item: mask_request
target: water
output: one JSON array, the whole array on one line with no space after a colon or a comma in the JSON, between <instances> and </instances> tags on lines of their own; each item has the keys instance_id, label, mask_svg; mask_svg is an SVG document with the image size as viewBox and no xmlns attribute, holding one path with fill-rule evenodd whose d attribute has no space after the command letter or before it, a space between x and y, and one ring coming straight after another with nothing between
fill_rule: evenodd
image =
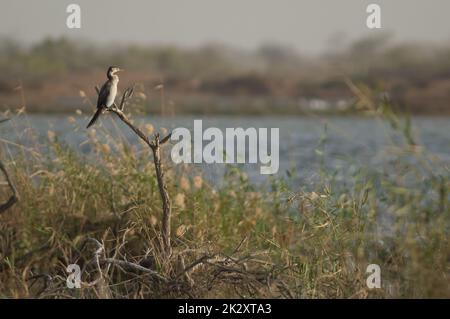
<instances>
[{"instance_id":1,"label":"water","mask_svg":"<svg viewBox=\"0 0 450 319\"><path fill-rule=\"evenodd\" d=\"M304 185L314 184L319 178L321 169L334 173L337 180L344 180L362 168L369 169L388 165L396 159L395 146L401 139L399 135L393 134L388 124L377 119L354 117L291 117L269 116L264 117L196 116L178 116L165 118L155 117L142 118L136 121L140 125L151 122L157 129L164 127L170 129L181 127L192 129L194 119L203 119L203 130L209 127L217 127L221 129L239 127L272 128L277 126L280 130L280 168L276 176L287 176L287 170L292 177L295 184ZM28 133L31 126L38 134L38 139L41 143L47 138L47 131L53 131L59 139L80 153L87 154L91 152L89 144L83 143L87 138L87 132L84 128L88 120L87 116L77 116L71 119L66 115L22 115L0 125L1 139L29 146L32 144ZM436 170L449 165L450 161L450 117L414 117L412 121L414 137L417 142L439 158ZM123 135L130 143L139 145L137 138L125 125L111 115L106 115L102 123L103 127L97 127L99 136L108 131L114 136ZM219 181L224 173L226 166L222 164L206 164L200 167L210 181ZM265 182L269 177L259 173L260 164L240 164L254 182ZM16 146L10 145L11 151Z\"/></svg>"}]
</instances>

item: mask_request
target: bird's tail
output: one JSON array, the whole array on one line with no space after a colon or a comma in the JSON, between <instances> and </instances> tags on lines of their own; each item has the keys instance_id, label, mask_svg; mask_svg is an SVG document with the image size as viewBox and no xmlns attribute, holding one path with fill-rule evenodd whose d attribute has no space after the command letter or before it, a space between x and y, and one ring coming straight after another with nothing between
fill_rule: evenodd
<instances>
[{"instance_id":1,"label":"bird's tail","mask_svg":"<svg viewBox=\"0 0 450 319\"><path fill-rule=\"evenodd\" d=\"M98 119L100 115L101 115L103 110L100 108L99 108L94 115L90 121L86 128L88 128L94 124Z\"/></svg>"}]
</instances>

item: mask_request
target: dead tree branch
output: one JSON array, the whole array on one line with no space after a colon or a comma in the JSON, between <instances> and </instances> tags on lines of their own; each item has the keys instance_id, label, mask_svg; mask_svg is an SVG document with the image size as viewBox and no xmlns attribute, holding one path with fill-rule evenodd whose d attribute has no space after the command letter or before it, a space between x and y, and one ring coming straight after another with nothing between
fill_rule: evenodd
<instances>
[{"instance_id":1,"label":"dead tree branch","mask_svg":"<svg viewBox=\"0 0 450 319\"><path fill-rule=\"evenodd\" d=\"M117 115L139 138L145 142L152 151L153 155L154 163L158 186L162 203L163 216L162 217L162 242L163 250L168 258L171 254L171 205L169 196L164 179L164 173L161 160L161 146L170 140L171 133L161 139L159 133L156 133L153 140L151 140L137 127L127 118L123 111L127 100L131 98L133 94L134 88L131 87L126 89L122 96L119 106L115 103L107 110ZM96 87L97 94L99 94L99 88Z\"/></svg>"},{"instance_id":2,"label":"dead tree branch","mask_svg":"<svg viewBox=\"0 0 450 319\"><path fill-rule=\"evenodd\" d=\"M8 173L5 166L1 160L0 161L0 169L2 172L5 178L6 182L10 189L12 193L12 194L8 200L4 203L0 205L0 214L1 214L7 210L15 204L19 199L19 195L17 190ZM0 121L1 122L3 122L8 119L5 119Z\"/></svg>"},{"instance_id":3,"label":"dead tree branch","mask_svg":"<svg viewBox=\"0 0 450 319\"><path fill-rule=\"evenodd\" d=\"M148 268L142 266L128 261L120 260L112 258L104 258L100 260L100 263L106 263L116 265L125 269L127 269L131 270L135 272L142 272L146 274L148 274L166 283L168 282L168 279L161 275L157 272Z\"/></svg>"}]
</instances>

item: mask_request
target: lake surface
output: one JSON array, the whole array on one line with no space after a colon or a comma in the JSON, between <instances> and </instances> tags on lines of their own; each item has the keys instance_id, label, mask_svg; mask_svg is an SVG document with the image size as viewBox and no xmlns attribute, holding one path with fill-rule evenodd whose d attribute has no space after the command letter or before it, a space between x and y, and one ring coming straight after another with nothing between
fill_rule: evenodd
<instances>
[{"instance_id":1,"label":"lake surface","mask_svg":"<svg viewBox=\"0 0 450 319\"><path fill-rule=\"evenodd\" d=\"M400 145L401 137L390 130L388 123L372 118L350 117L284 117L274 116L270 117L188 116L179 116L175 117L150 117L135 119L138 124L150 123L157 129L162 127L170 129L185 127L191 130L195 119L203 119L203 130L209 127L217 127L225 132L225 128L279 128L280 136L280 168L276 176L286 176L289 169L294 183L301 185L311 185L319 179L321 168L334 173L337 180L346 178L360 169L372 169L391 164L396 158L396 145ZM2 139L29 146L33 143L29 137L30 127L37 133L39 142L44 142L48 137L48 131L53 131L59 139L81 154L88 154L92 151L86 142L88 131L83 129L88 121L88 115L78 115L70 117L66 115L22 115L0 125L0 135ZM414 140L438 157L436 171L450 164L450 117L414 117L412 121ZM125 125L111 115L106 115L97 130L100 138L108 132L117 137L121 135L133 144L139 145L136 137ZM198 166L210 181L220 181L225 171L225 164L204 164ZM256 164L239 164L249 175L252 180L258 182L267 181L269 175L260 175L260 163ZM8 145L12 151L16 146Z\"/></svg>"}]
</instances>

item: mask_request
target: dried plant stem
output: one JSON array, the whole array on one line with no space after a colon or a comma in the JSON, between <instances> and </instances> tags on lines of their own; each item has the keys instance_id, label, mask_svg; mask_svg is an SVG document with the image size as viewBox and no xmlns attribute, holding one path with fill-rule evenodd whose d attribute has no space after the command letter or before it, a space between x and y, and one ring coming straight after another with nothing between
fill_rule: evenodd
<instances>
[{"instance_id":1,"label":"dried plant stem","mask_svg":"<svg viewBox=\"0 0 450 319\"><path fill-rule=\"evenodd\" d=\"M159 133L156 133L152 141L137 127L131 122L123 112L126 101L133 95L133 88L128 88L123 94L119 107L115 104L107 110L117 115L135 134L145 142L152 151L154 162L158 186L162 202L162 209L163 213L162 220L162 242L163 250L168 258L172 252L171 245L171 204L170 199L164 179L164 173L161 158L161 145L165 144L171 137L171 133L161 139ZM98 94L99 92L99 87L95 87Z\"/></svg>"},{"instance_id":2,"label":"dried plant stem","mask_svg":"<svg viewBox=\"0 0 450 319\"><path fill-rule=\"evenodd\" d=\"M11 190L12 194L8 200L4 203L0 205L0 214L4 212L14 205L19 199L19 196L16 188L10 177L6 168L1 160L0 161L0 169L2 172L6 180L6 182Z\"/></svg>"}]
</instances>

